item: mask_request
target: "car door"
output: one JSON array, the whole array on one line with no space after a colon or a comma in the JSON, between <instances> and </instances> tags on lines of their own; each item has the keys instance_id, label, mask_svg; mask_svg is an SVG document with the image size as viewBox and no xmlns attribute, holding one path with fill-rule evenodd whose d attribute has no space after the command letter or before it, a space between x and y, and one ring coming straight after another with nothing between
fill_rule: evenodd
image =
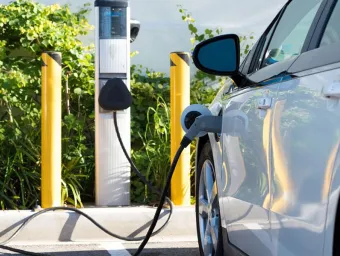
<instances>
[{"instance_id":1,"label":"car door","mask_svg":"<svg viewBox=\"0 0 340 256\"><path fill-rule=\"evenodd\" d=\"M239 87L230 94L223 110L222 145L222 177L226 178L222 189L223 215L222 226L227 229L229 242L240 250L250 255L259 255L264 256L272 254L269 220L270 196L270 165L268 165L270 150L269 136L271 127L271 115L267 108L271 99L275 97L280 79L270 79L277 70L256 72L254 62L258 62L258 55L268 43L281 14L278 14L249 54L243 66L242 72L259 83L245 88Z\"/></svg>"},{"instance_id":2,"label":"car door","mask_svg":"<svg viewBox=\"0 0 340 256\"><path fill-rule=\"evenodd\" d=\"M303 53L299 57L289 69L286 76L280 83L276 102L272 105L273 121L272 138L273 160L272 172L273 176L273 191L271 209L271 221L274 255L287 256L291 255L332 255L332 246L325 247L324 242L331 243L333 239L333 228L327 229L326 223L333 173L340 140L340 54L339 50L340 44L340 2L336 3L333 13L334 1L327 1L324 10L314 31L307 50ZM324 248L329 248L324 254ZM330 12L332 15L328 22Z\"/></svg>"},{"instance_id":3,"label":"car door","mask_svg":"<svg viewBox=\"0 0 340 256\"><path fill-rule=\"evenodd\" d=\"M279 83L285 78L285 74L299 56L309 35L309 31L318 15L322 0L313 0L309 1L301 0L289 1L277 18L266 31L259 41L253 55L247 74L247 80L250 85L238 84L245 87L232 94L223 113L222 141L223 153L223 170L227 179L226 185L223 189L223 211L225 216L223 225L227 228L230 243L249 255L275 255L276 249L272 240L273 232L270 224L271 210L273 203L273 196L275 191L273 187L272 158L274 153L272 145L274 116L273 108L278 100ZM278 45L284 41L284 45Z\"/></svg>"},{"instance_id":4,"label":"car door","mask_svg":"<svg viewBox=\"0 0 340 256\"><path fill-rule=\"evenodd\" d=\"M271 255L271 244L269 220L270 194L268 160L269 138L271 115L264 109L268 102L262 103L267 98L274 96L278 88L278 84L276 83L263 88L255 89L251 88L232 95L223 113L222 143L223 147L223 170L227 179L223 191L224 222L228 232L229 241L244 252L250 255ZM258 111L257 106L264 108Z\"/></svg>"}]
</instances>

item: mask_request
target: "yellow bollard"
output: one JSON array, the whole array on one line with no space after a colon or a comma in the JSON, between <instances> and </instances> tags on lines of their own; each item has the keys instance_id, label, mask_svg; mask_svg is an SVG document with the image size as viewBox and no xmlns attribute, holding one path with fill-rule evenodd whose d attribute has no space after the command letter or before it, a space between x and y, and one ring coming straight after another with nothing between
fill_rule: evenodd
<instances>
[{"instance_id":1,"label":"yellow bollard","mask_svg":"<svg viewBox=\"0 0 340 256\"><path fill-rule=\"evenodd\" d=\"M170 71L170 92L171 114L171 161L173 161L182 139L185 134L180 124L181 115L185 108L190 105L190 76L189 53L181 52L174 52L170 54L170 62L171 66ZM186 206L190 205L190 147L187 147L183 152L179 160L171 182L171 199L175 205L182 206Z\"/></svg>"},{"instance_id":2,"label":"yellow bollard","mask_svg":"<svg viewBox=\"0 0 340 256\"><path fill-rule=\"evenodd\" d=\"M62 96L61 78L62 74L61 61L61 54L57 52L44 52L42 55L42 90L41 97L42 105L41 128L42 143L41 156L42 160L41 173L41 198L42 208L61 206L61 167L62 163L61 148L61 136L62 116L61 112L62 106Z\"/></svg>"}]
</instances>

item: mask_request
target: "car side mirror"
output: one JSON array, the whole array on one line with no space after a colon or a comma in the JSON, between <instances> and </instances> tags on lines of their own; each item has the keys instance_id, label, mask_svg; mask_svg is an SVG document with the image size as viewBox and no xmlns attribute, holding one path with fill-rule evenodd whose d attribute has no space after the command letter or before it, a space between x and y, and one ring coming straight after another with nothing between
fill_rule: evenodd
<instances>
[{"instance_id":1,"label":"car side mirror","mask_svg":"<svg viewBox=\"0 0 340 256\"><path fill-rule=\"evenodd\" d=\"M234 34L228 34L219 36L206 40L202 42L196 46L193 52L193 60L196 67L200 70L206 73L215 75L224 76L236 75L239 71L240 53L240 41L238 36Z\"/></svg>"}]
</instances>

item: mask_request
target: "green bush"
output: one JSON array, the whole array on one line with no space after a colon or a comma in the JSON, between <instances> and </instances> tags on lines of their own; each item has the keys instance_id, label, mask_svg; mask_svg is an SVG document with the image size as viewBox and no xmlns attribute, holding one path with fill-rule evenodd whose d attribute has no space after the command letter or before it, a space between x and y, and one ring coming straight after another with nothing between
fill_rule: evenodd
<instances>
[{"instance_id":1,"label":"green bush","mask_svg":"<svg viewBox=\"0 0 340 256\"><path fill-rule=\"evenodd\" d=\"M9 4L0 6L0 106L0 178L3 182L0 197L1 208L31 208L40 197L40 146L41 142L40 127L41 55L43 51L53 50L62 52L63 58L63 85L67 78L70 89L69 95L70 109L63 108L63 136L62 141L63 159L62 177L63 201L77 206L81 204L80 193L85 199L87 193L92 196L93 192L89 189L85 190L83 186L93 176L94 162L94 127L93 123L94 65L93 46L84 46L78 37L87 34L92 28L88 23L85 15L89 12L86 6L77 13L71 13L69 7L56 5L47 6L28 0L17 0Z\"/></svg>"},{"instance_id":2,"label":"green bush","mask_svg":"<svg viewBox=\"0 0 340 256\"><path fill-rule=\"evenodd\" d=\"M94 202L94 95L94 45L86 46L80 41L79 37L87 34L92 28L87 21L86 16L89 10L87 5L76 13L72 13L67 5L63 6L55 5L48 6L29 0L17 0L7 5L0 5L0 172L0 204L2 209L30 209L40 198L40 147L41 141L40 130L41 52L48 50L61 51L63 58L63 88L62 159L62 202L80 207L86 202ZM163 73L155 72L134 64L131 68L131 90L134 101L131 111L131 127L132 157L137 166L156 188L162 189L170 166L170 137L169 78ZM206 85L214 82L223 84L224 80L198 71L191 80L191 102L206 104L212 101L217 90ZM156 199L132 172L131 197L133 203L150 203ZM194 39L190 39L194 44L214 35L212 30L205 30L204 34L199 34L190 15L185 10L180 9ZM195 150L194 143L191 147L193 157ZM218 35L222 30L215 30Z\"/></svg>"}]
</instances>

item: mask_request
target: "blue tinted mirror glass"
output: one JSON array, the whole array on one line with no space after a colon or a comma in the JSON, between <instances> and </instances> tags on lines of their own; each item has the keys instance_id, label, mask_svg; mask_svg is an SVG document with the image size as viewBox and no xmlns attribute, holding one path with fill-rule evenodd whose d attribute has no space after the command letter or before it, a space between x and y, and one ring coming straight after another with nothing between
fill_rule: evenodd
<instances>
[{"instance_id":1,"label":"blue tinted mirror glass","mask_svg":"<svg viewBox=\"0 0 340 256\"><path fill-rule=\"evenodd\" d=\"M237 70L237 48L235 40L232 38L222 38L218 40L210 42L200 48L197 54L198 61L202 67L213 71L222 72L233 72Z\"/></svg>"}]
</instances>

